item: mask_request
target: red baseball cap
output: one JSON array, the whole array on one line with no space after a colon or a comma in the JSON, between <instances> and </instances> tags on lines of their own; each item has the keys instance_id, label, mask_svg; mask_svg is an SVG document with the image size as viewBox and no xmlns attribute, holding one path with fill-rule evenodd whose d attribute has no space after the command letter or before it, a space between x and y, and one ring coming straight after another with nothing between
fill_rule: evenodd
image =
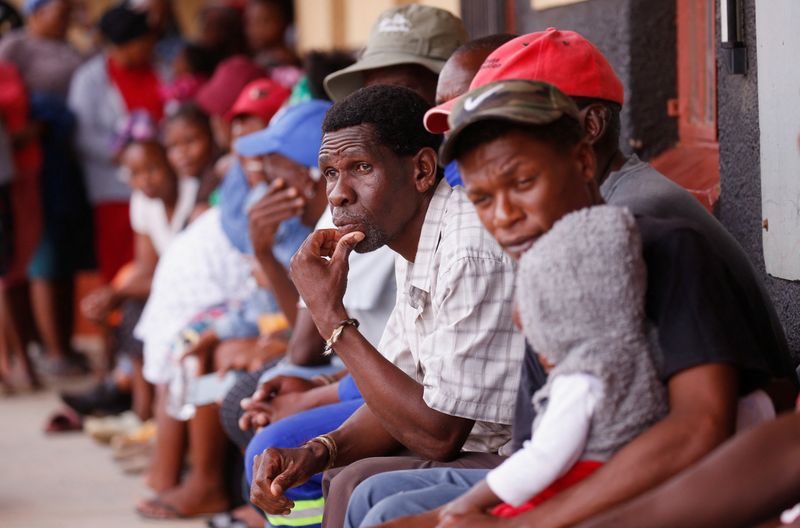
<instances>
[{"instance_id":1,"label":"red baseball cap","mask_svg":"<svg viewBox=\"0 0 800 528\"><path fill-rule=\"evenodd\" d=\"M576 32L549 28L545 31L533 33L518 37L506 43L488 56L470 84L470 91L495 81L516 79L542 81L553 85L569 96L608 100L622 105L624 101L624 90L622 84L607 59L592 43ZM431 133L443 133L449 129L447 118L459 97L432 108L424 116L424 125Z\"/></svg>"},{"instance_id":2,"label":"red baseball cap","mask_svg":"<svg viewBox=\"0 0 800 528\"><path fill-rule=\"evenodd\" d=\"M232 107L225 115L226 120L231 120L236 116L245 114L259 117L268 123L273 116L290 96L290 91L280 84L270 79L259 79L249 83L242 89Z\"/></svg>"},{"instance_id":3,"label":"red baseball cap","mask_svg":"<svg viewBox=\"0 0 800 528\"><path fill-rule=\"evenodd\" d=\"M213 76L199 91L195 99L196 103L209 115L223 116L228 113L244 86L254 80L267 77L267 72L246 56L242 55L236 55L220 63L215 70Z\"/></svg>"}]
</instances>

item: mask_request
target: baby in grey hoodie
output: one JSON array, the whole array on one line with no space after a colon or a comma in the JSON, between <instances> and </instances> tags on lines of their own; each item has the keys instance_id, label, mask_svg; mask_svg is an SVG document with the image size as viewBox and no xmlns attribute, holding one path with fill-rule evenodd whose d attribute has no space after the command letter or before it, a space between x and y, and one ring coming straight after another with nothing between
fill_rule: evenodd
<instances>
[{"instance_id":1,"label":"baby in grey hoodie","mask_svg":"<svg viewBox=\"0 0 800 528\"><path fill-rule=\"evenodd\" d=\"M549 372L547 383L534 395L532 403L537 411L531 440L508 460L487 475L487 485L500 499L513 506L522 505L576 467L576 463L590 461L597 466L663 416L667 410L666 388L658 379L646 333L644 302L646 287L646 271L639 232L633 216L625 209L605 205L579 210L563 217L522 256L518 271L517 303L523 332Z\"/></svg>"}]
</instances>

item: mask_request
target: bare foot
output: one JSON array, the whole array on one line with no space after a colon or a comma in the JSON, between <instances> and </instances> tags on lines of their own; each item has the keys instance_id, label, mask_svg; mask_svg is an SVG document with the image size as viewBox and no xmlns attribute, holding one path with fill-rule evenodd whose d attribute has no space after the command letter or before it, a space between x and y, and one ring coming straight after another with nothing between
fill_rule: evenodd
<instances>
[{"instance_id":1,"label":"bare foot","mask_svg":"<svg viewBox=\"0 0 800 528\"><path fill-rule=\"evenodd\" d=\"M227 511L229 505L229 501L223 489L216 489L200 484L195 486L191 481L197 481L201 479L190 479L178 486L161 493L155 498L143 501L137 505L136 510L144 517L160 519L179 518L202 516Z\"/></svg>"},{"instance_id":2,"label":"bare foot","mask_svg":"<svg viewBox=\"0 0 800 528\"><path fill-rule=\"evenodd\" d=\"M145 483L148 488L159 494L163 493L177 486L178 484L172 477L163 478L159 475L154 474L152 470L152 460L150 467L145 477Z\"/></svg>"}]
</instances>

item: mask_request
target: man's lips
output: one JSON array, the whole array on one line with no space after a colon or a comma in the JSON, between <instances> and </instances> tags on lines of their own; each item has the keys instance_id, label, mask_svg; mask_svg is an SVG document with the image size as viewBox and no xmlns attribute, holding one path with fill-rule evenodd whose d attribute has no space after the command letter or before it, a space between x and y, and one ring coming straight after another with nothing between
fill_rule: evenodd
<instances>
[{"instance_id":1,"label":"man's lips","mask_svg":"<svg viewBox=\"0 0 800 528\"><path fill-rule=\"evenodd\" d=\"M346 234L358 231L363 232L363 229L360 223L338 223L334 222L334 226L335 225L338 232L342 234Z\"/></svg>"},{"instance_id":2,"label":"man's lips","mask_svg":"<svg viewBox=\"0 0 800 528\"><path fill-rule=\"evenodd\" d=\"M499 242L505 251L513 255L521 255L531 247L539 236L530 236L532 237L521 238L514 240Z\"/></svg>"}]
</instances>

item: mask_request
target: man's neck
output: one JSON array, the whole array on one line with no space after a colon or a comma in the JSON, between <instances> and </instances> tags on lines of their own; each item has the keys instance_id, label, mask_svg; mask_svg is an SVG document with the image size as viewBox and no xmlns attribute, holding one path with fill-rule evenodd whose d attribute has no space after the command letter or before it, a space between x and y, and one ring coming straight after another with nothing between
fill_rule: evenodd
<instances>
[{"instance_id":1,"label":"man's neck","mask_svg":"<svg viewBox=\"0 0 800 528\"><path fill-rule=\"evenodd\" d=\"M437 187L435 184L432 189L425 195L419 204L416 213L406 224L401 230L399 235L387 244L392 250L399 254L409 262L414 262L419 244L422 230L430 203Z\"/></svg>"},{"instance_id":2,"label":"man's neck","mask_svg":"<svg viewBox=\"0 0 800 528\"><path fill-rule=\"evenodd\" d=\"M30 25L28 28L28 33L33 37L37 39L44 40L62 40L57 37L48 33L41 28L35 25Z\"/></svg>"},{"instance_id":3,"label":"man's neck","mask_svg":"<svg viewBox=\"0 0 800 528\"><path fill-rule=\"evenodd\" d=\"M609 174L618 170L627 162L627 157L618 149L613 152L604 154L597 153L597 173L595 178L599 187L607 179Z\"/></svg>"}]
</instances>

